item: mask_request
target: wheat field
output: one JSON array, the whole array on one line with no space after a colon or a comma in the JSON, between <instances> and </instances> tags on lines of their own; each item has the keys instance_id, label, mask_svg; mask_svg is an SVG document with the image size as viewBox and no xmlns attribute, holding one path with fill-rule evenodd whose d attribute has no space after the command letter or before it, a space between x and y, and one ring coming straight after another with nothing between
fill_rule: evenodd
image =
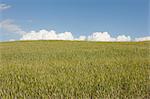
<instances>
[{"instance_id":1,"label":"wheat field","mask_svg":"<svg viewBox=\"0 0 150 99\"><path fill-rule=\"evenodd\" d=\"M13 42L0 42L0 99L146 99L150 98L150 48L150 42L104 42L70 41L15 41Z\"/></svg>"}]
</instances>

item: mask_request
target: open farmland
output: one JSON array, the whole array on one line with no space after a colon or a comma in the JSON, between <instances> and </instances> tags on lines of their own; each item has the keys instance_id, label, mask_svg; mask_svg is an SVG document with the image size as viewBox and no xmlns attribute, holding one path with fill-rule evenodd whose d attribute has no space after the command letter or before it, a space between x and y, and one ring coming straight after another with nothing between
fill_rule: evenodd
<instances>
[{"instance_id":1,"label":"open farmland","mask_svg":"<svg viewBox=\"0 0 150 99\"><path fill-rule=\"evenodd\" d=\"M150 42L89 42L67 41L18 41L14 42L1 42L0 45L0 99L19 99L23 98L28 99L77 99L141 99L150 99L150 48Z\"/></svg>"}]
</instances>

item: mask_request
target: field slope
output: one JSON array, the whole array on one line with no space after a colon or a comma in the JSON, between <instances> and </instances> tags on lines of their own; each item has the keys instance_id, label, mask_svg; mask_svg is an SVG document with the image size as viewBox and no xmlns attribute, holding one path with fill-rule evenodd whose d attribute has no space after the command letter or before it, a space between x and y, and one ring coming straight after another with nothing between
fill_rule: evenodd
<instances>
[{"instance_id":1,"label":"field slope","mask_svg":"<svg viewBox=\"0 0 150 99\"><path fill-rule=\"evenodd\" d=\"M150 42L116 42L112 43L102 42L88 42L66 41L19 41L17 42L1 42L0 45L0 99L19 99L23 98L28 99L66 99L138 99L146 99L150 98L150 50L149 48Z\"/></svg>"}]
</instances>

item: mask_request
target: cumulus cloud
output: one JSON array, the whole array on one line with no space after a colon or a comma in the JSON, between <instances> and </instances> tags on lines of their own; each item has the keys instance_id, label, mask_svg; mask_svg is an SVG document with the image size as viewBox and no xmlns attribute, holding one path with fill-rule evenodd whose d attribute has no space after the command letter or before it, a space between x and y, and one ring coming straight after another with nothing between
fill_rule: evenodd
<instances>
[{"instance_id":1,"label":"cumulus cloud","mask_svg":"<svg viewBox=\"0 0 150 99\"><path fill-rule=\"evenodd\" d=\"M44 30L36 31L32 31L27 33L22 36L20 40L78 40L82 41L86 40L91 41L129 41L131 40L130 36L121 35L116 38L109 36L111 35L107 32L97 32L93 33L87 37L83 35L78 37L79 38L74 38L74 37L71 32L57 33L55 33L57 32L53 30L49 31L42 29Z\"/></svg>"},{"instance_id":2,"label":"cumulus cloud","mask_svg":"<svg viewBox=\"0 0 150 99\"><path fill-rule=\"evenodd\" d=\"M57 33L53 30L49 31L45 30L41 30L39 31L35 32L37 31L32 31L28 33L24 34L20 40L74 40L74 38L71 32Z\"/></svg>"},{"instance_id":3,"label":"cumulus cloud","mask_svg":"<svg viewBox=\"0 0 150 99\"><path fill-rule=\"evenodd\" d=\"M91 41L102 41L113 42L117 42L132 41L131 40L131 38L130 36L122 35L118 35L117 37L113 37L107 32L95 32L88 36L86 36L82 35L77 38L74 38L73 34L70 32L57 33L57 32L53 30L49 31L48 31L44 29L43 30L35 31L26 32L26 34L23 34L21 38L19 39L22 40L75 40L86 41L84 40ZM148 37L136 38L134 39L136 40L132 40L133 41L141 41L150 40L150 36L146 36Z\"/></svg>"},{"instance_id":4,"label":"cumulus cloud","mask_svg":"<svg viewBox=\"0 0 150 99\"><path fill-rule=\"evenodd\" d=\"M120 35L116 38L116 41L131 41L131 37L130 36Z\"/></svg>"},{"instance_id":5,"label":"cumulus cloud","mask_svg":"<svg viewBox=\"0 0 150 99\"><path fill-rule=\"evenodd\" d=\"M82 35L80 36L78 37L80 38L76 38L73 40L84 41L88 38L86 36Z\"/></svg>"},{"instance_id":6,"label":"cumulus cloud","mask_svg":"<svg viewBox=\"0 0 150 99\"><path fill-rule=\"evenodd\" d=\"M145 37L135 38L135 41L150 41L150 36Z\"/></svg>"},{"instance_id":7,"label":"cumulus cloud","mask_svg":"<svg viewBox=\"0 0 150 99\"><path fill-rule=\"evenodd\" d=\"M86 40L86 36L79 36L79 39L77 40Z\"/></svg>"},{"instance_id":8,"label":"cumulus cloud","mask_svg":"<svg viewBox=\"0 0 150 99\"><path fill-rule=\"evenodd\" d=\"M88 40L93 41L115 41L115 38L112 38L108 32L94 32L92 35L88 36Z\"/></svg>"},{"instance_id":9,"label":"cumulus cloud","mask_svg":"<svg viewBox=\"0 0 150 99\"><path fill-rule=\"evenodd\" d=\"M74 38L74 37L71 32L55 33L57 32L53 30L49 31L42 29L44 30L36 31L31 31L23 35L21 39L19 40L77 40L81 41L86 40L86 36L79 36L79 38Z\"/></svg>"},{"instance_id":10,"label":"cumulus cloud","mask_svg":"<svg viewBox=\"0 0 150 99\"><path fill-rule=\"evenodd\" d=\"M0 3L0 11L6 10L7 9L11 7L12 6L2 3Z\"/></svg>"},{"instance_id":11,"label":"cumulus cloud","mask_svg":"<svg viewBox=\"0 0 150 99\"><path fill-rule=\"evenodd\" d=\"M131 41L131 37L130 36L120 35L116 38L112 37L111 36L108 32L96 32L92 34L93 35L88 36L88 40L93 41Z\"/></svg>"},{"instance_id":12,"label":"cumulus cloud","mask_svg":"<svg viewBox=\"0 0 150 99\"><path fill-rule=\"evenodd\" d=\"M21 26L16 25L13 20L7 19L0 22L0 29L4 29L6 31L13 33L24 34L25 32L19 27Z\"/></svg>"}]
</instances>

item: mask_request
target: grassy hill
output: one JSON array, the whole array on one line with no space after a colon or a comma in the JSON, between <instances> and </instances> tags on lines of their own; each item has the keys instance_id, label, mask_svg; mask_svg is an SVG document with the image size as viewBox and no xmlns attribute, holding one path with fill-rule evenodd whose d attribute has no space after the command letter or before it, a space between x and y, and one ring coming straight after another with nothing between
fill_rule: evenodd
<instances>
[{"instance_id":1,"label":"grassy hill","mask_svg":"<svg viewBox=\"0 0 150 99\"><path fill-rule=\"evenodd\" d=\"M30 99L35 99L39 98L48 99L46 98L53 99L133 99L137 99L150 98L150 48L150 42L93 42L62 41L19 41L15 42L1 42L0 45L0 98L3 99L19 99L23 98Z\"/></svg>"}]
</instances>

